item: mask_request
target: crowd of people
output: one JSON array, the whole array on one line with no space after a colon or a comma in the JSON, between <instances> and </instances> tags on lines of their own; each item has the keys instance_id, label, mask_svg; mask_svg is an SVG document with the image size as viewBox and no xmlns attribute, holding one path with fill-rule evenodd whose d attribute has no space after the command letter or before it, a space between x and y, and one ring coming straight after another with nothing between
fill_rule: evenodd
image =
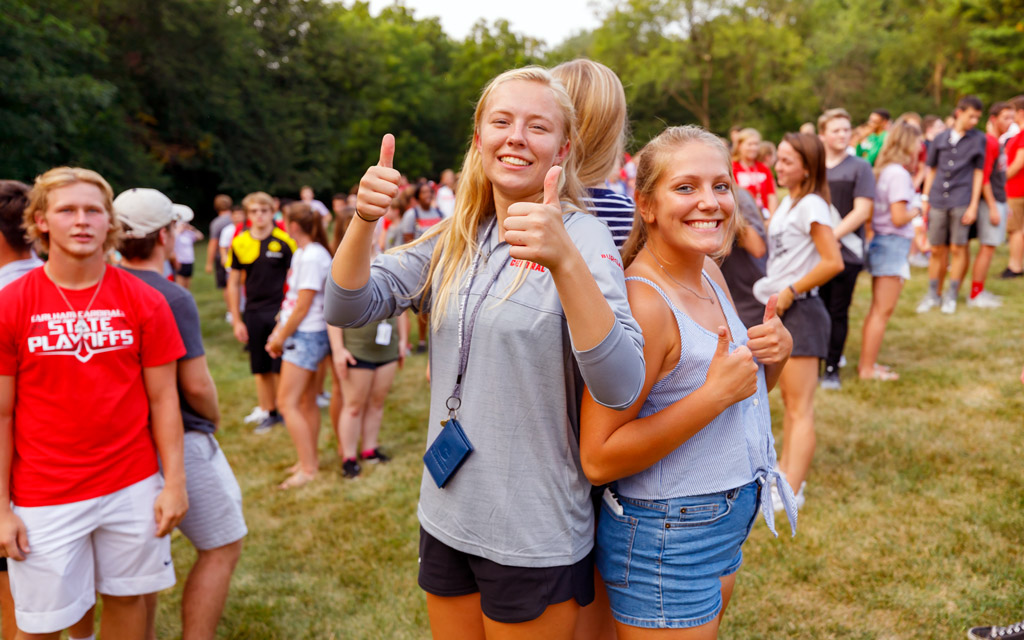
<instances>
[{"instance_id":1,"label":"crowd of people","mask_svg":"<svg viewBox=\"0 0 1024 640\"><path fill-rule=\"evenodd\" d=\"M840 391L850 309L860 270L871 275L872 293L856 372L860 380L886 382L900 375L877 359L914 256L928 261L929 292L916 311L954 313L970 263L970 238L979 239L966 307L986 310L1002 303L984 288L995 251L1009 233L1010 257L1002 278L1024 277L1024 95L991 105L985 131L977 129L984 105L966 95L948 119L875 109L862 126L840 107L771 144L755 128L735 126L726 141L697 126L670 126L629 157L626 92L606 66L582 58L555 67L512 69L492 79L481 93L462 170L411 182L400 173L401 140L384 134L379 159L350 192L334 195L329 208L305 185L294 202L253 191L237 207L227 194L215 197L205 269L224 292L227 323L248 354L257 404L244 419L261 435L283 425L294 443L297 461L277 487L292 491L318 479L321 408L327 405L344 478L359 478L363 465L390 460L379 441L385 402L398 369L413 351L427 352L430 403L419 505L419 579L435 638L714 638L729 603L751 529L760 515L773 534L780 513L796 535L798 510L804 506L816 442L813 403L816 390ZM214 638L247 530L239 485L215 437L222 411L204 353L196 304L188 291L195 264L193 212L153 189L132 188L116 196L104 177L86 169L59 166L28 184L0 180L0 556L10 559L0 580L3 638L92 638L96 593L103 597L101 632L108 638L155 638L156 593L175 584L168 533L177 526L198 551L181 599L184 639ZM767 393L778 385L784 407L781 446L773 438ZM1018 626L971 630L975 637L1024 637ZM54 388L67 398L60 406L47 401Z\"/></svg>"}]
</instances>

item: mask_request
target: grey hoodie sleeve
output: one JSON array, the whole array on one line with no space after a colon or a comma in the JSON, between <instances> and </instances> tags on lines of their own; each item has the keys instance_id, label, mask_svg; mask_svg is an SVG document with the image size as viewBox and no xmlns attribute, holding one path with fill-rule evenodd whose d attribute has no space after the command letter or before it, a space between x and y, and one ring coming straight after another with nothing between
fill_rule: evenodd
<instances>
[{"instance_id":1,"label":"grey hoodie sleeve","mask_svg":"<svg viewBox=\"0 0 1024 640\"><path fill-rule=\"evenodd\" d=\"M591 349L584 351L573 350L583 378L593 399L601 405L614 409L621 410L632 405L640 395L645 377L645 365L643 357L643 337L639 326L632 316L628 303L621 258L607 227L596 218L586 214L577 214L568 221L567 230L583 257L616 318L616 322L602 341Z\"/></svg>"},{"instance_id":2,"label":"grey hoodie sleeve","mask_svg":"<svg viewBox=\"0 0 1024 640\"><path fill-rule=\"evenodd\" d=\"M375 321L399 315L410 307L419 312L419 292L427 276L432 252L436 241L436 237L399 252L380 255L372 262L369 283L357 290L346 290L337 285L329 274L326 285L324 308L325 319L331 325L345 327L360 327Z\"/></svg>"}]
</instances>

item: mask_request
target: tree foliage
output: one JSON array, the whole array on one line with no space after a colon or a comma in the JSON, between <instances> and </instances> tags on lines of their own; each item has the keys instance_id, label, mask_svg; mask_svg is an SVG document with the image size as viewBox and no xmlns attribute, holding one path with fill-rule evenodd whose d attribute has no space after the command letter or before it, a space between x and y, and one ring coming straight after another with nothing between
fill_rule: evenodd
<instances>
[{"instance_id":1,"label":"tree foliage","mask_svg":"<svg viewBox=\"0 0 1024 640\"><path fill-rule=\"evenodd\" d=\"M372 16L367 3L317 0L89 0L0 0L0 176L28 180L55 164L77 164L98 169L118 188L152 185L206 213L213 194L222 190L238 197L257 188L288 196L309 183L324 197L353 185L376 156L382 133L397 134L399 169L411 176L435 176L445 167L457 167L471 137L471 112L485 82L503 70L526 64L554 64L583 54L606 63L620 75L626 87L637 145L668 124L695 122L723 134L733 124L755 126L772 139L832 106L845 106L859 121L874 107L946 114L959 95L975 92L987 102L1019 94L1024 83L1024 29L1018 0L627 0L597 7L602 24L552 47L513 31L506 21L478 22L463 41L445 35L437 18L420 18L399 2Z\"/></svg>"}]
</instances>

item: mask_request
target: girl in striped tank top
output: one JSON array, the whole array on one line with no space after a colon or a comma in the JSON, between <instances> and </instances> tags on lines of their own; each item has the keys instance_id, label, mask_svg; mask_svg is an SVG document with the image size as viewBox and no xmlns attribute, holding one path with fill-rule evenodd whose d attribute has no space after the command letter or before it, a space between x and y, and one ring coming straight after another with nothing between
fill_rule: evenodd
<instances>
[{"instance_id":1,"label":"girl in striped tank top","mask_svg":"<svg viewBox=\"0 0 1024 640\"><path fill-rule=\"evenodd\" d=\"M777 478L767 393L777 380L792 348L792 338L774 312L775 299L767 305L764 323L746 330L735 310L724 281L702 269L706 256L718 256L730 246L736 226L734 184L727 149L718 138L697 126L671 127L650 142L640 154L636 188L637 211L632 233L623 250L630 306L645 336L646 378L639 399L625 411L606 410L585 394L581 417L581 458L584 471L594 484L614 483L604 496L598 522L596 562L605 582L620 638L714 638L743 557L741 549L760 510L770 530L776 531L769 487ZM779 482L792 532L796 523L795 501L787 483Z\"/></svg>"}]
</instances>

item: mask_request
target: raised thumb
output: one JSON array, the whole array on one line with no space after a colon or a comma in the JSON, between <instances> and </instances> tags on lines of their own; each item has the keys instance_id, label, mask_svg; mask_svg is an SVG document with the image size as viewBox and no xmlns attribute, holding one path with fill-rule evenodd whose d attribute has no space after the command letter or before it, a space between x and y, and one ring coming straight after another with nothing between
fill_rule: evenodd
<instances>
[{"instance_id":1,"label":"raised thumb","mask_svg":"<svg viewBox=\"0 0 1024 640\"><path fill-rule=\"evenodd\" d=\"M389 133L383 136L381 144L378 166L389 168L393 168L393 160L395 148L395 139L393 135Z\"/></svg>"},{"instance_id":2,"label":"raised thumb","mask_svg":"<svg viewBox=\"0 0 1024 640\"><path fill-rule=\"evenodd\" d=\"M774 293L769 299L766 305L763 319L763 323L766 323L777 316L776 310L778 295Z\"/></svg>"},{"instance_id":3,"label":"raised thumb","mask_svg":"<svg viewBox=\"0 0 1024 640\"><path fill-rule=\"evenodd\" d=\"M557 165L550 168L546 175L544 183L544 193L543 204L548 205L557 205L559 202L559 178L563 168Z\"/></svg>"},{"instance_id":4,"label":"raised thumb","mask_svg":"<svg viewBox=\"0 0 1024 640\"><path fill-rule=\"evenodd\" d=\"M723 357L729 355L729 339L727 329L723 326L719 326L718 331L718 342L715 353L713 357Z\"/></svg>"}]
</instances>

